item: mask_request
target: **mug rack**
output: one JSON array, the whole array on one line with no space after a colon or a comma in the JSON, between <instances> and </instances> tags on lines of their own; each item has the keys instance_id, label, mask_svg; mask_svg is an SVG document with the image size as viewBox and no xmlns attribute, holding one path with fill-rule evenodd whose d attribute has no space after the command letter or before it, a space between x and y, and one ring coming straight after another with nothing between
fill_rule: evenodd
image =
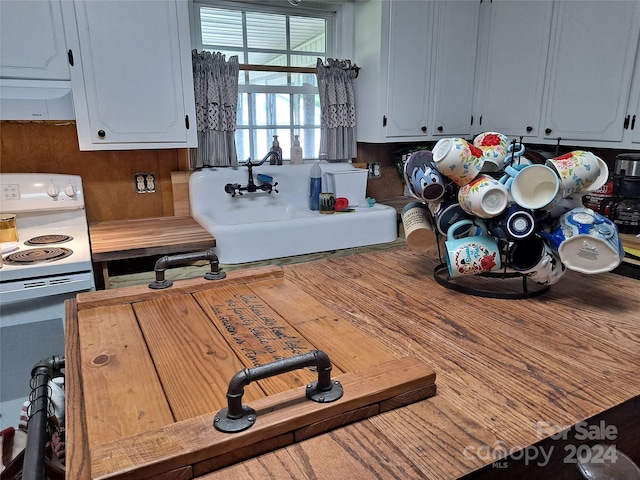
<instances>
[{"instance_id":1,"label":"mug rack","mask_svg":"<svg viewBox=\"0 0 640 480\"><path fill-rule=\"evenodd\" d=\"M488 298L503 299L523 299L532 298L544 294L550 290L550 286L530 281L527 276L517 272L508 272L504 266L501 271L484 273L453 278L449 275L448 266L442 255L441 246L441 235L436 231L437 248L439 264L434 269L434 278L436 282L446 288L465 294ZM500 248L501 257L505 258L505 252Z\"/></svg>"}]
</instances>

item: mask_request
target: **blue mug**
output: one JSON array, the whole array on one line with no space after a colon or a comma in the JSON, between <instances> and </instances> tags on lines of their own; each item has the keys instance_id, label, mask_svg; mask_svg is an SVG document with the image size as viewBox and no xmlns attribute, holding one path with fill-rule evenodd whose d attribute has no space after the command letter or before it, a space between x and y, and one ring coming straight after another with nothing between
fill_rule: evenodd
<instances>
[{"instance_id":1,"label":"blue mug","mask_svg":"<svg viewBox=\"0 0 640 480\"><path fill-rule=\"evenodd\" d=\"M514 241L523 239L528 237L534 233L536 227L533 212L516 204L511 204L502 214L489 220L488 225L488 229L493 236Z\"/></svg>"},{"instance_id":2,"label":"blue mug","mask_svg":"<svg viewBox=\"0 0 640 480\"><path fill-rule=\"evenodd\" d=\"M594 274L608 272L619 266L624 256L624 251L617 227L611 220L585 207L579 207L573 209L561 216L550 232L540 231L540 235L548 241L554 250L558 252L561 261L569 269L588 274Z\"/></svg>"},{"instance_id":3,"label":"blue mug","mask_svg":"<svg viewBox=\"0 0 640 480\"><path fill-rule=\"evenodd\" d=\"M452 278L468 275L475 275L489 272L499 270L501 266L501 256L499 247L495 239L488 234L486 227L481 221L463 220L451 226L445 243L446 251L446 259L449 275ZM474 225L479 226L481 233L477 235L454 239L453 232L463 225Z\"/></svg>"}]
</instances>

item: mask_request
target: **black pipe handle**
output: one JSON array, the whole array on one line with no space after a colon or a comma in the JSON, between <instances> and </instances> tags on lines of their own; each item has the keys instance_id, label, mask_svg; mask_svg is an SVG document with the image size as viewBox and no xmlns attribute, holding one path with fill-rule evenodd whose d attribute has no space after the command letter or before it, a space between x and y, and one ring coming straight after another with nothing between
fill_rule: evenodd
<instances>
[{"instance_id":1,"label":"black pipe handle","mask_svg":"<svg viewBox=\"0 0 640 480\"><path fill-rule=\"evenodd\" d=\"M227 394L228 406L217 413L214 419L214 425L217 430L227 433L236 433L248 429L256 422L256 411L250 407L242 404L242 397L244 393L244 387L255 381L271 377L276 375L311 366L316 366L318 374L318 380L307 385L306 398L321 403L333 402L341 398L343 394L343 388L339 381L332 381L330 375L332 367L329 357L324 351L314 350L307 353L292 357L279 360L249 369L244 369L234 375L229 384Z\"/></svg>"},{"instance_id":2,"label":"black pipe handle","mask_svg":"<svg viewBox=\"0 0 640 480\"><path fill-rule=\"evenodd\" d=\"M162 289L170 287L174 282L165 279L165 271L168 267L186 264L193 261L204 260L209 260L211 270L204 275L205 280L214 280L226 278L226 272L220 271L218 258L212 249L203 252L199 252L180 254L172 256L164 256L157 260L154 269L156 277L155 281L149 284L149 288L154 289Z\"/></svg>"}]
</instances>

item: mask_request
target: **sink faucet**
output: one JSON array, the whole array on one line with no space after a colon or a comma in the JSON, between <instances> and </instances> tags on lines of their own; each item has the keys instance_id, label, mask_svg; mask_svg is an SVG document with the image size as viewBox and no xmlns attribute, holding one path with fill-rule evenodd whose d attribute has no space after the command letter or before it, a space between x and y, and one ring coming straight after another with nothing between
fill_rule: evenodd
<instances>
[{"instance_id":1,"label":"sink faucet","mask_svg":"<svg viewBox=\"0 0 640 480\"><path fill-rule=\"evenodd\" d=\"M266 180L260 178L260 174L258 177L259 184L255 184L252 169L253 167L262 165L269 157L273 156L280 161L280 156L277 152L271 151L257 164L252 163L250 157L244 165L248 167L248 181L247 185L243 186L237 183L227 183L224 188L226 193L230 194L233 198L237 195L243 195L243 190L252 193L258 191L264 191L270 194L274 191L278 194L278 190L275 188L279 182L272 183L270 177Z\"/></svg>"}]
</instances>

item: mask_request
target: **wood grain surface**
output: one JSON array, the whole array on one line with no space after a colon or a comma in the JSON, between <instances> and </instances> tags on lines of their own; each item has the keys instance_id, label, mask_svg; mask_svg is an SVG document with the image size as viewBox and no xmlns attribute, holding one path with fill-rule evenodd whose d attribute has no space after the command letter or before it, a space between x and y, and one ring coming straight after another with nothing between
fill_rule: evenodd
<instances>
[{"instance_id":1,"label":"wood grain surface","mask_svg":"<svg viewBox=\"0 0 640 480\"><path fill-rule=\"evenodd\" d=\"M398 249L381 254L373 253L285 267L285 276L331 309L345 312L347 319L393 351L413 355L434 366L438 377L438 396L376 416L205 476L207 480L230 478L301 478L332 479L338 470L341 478L423 478L448 479L470 475L484 467L488 478L554 478L581 479L574 464L563 462L566 452L554 442L553 470L538 468L534 462L519 471L524 462L517 454L556 432L623 407L624 416L616 416L617 447L640 463L637 400L634 408L626 406L639 396L638 367L640 360L640 283L615 274L587 275L569 271L547 294L528 300L499 300L464 295L441 287L432 277L437 260L409 249ZM503 449L516 455L505 459L507 468L492 468L493 461L501 459ZM569 436L569 445L578 446L585 441Z\"/></svg>"},{"instance_id":2,"label":"wood grain surface","mask_svg":"<svg viewBox=\"0 0 640 480\"><path fill-rule=\"evenodd\" d=\"M95 222L89 224L93 262L100 262L157 255L165 255L184 252L194 252L211 248L215 246L215 239L190 216L173 216L152 218Z\"/></svg>"},{"instance_id":3,"label":"wood grain surface","mask_svg":"<svg viewBox=\"0 0 640 480\"><path fill-rule=\"evenodd\" d=\"M84 422L75 424L71 435L83 439L78 445L81 469L70 468L71 478L145 478L160 475L170 478L204 474L236 462L319 434L436 395L435 372L420 360L387 350L382 344L284 278L282 268L268 267L230 272L224 280L190 279L164 291L135 288L80 294L70 307L73 311L68 321L78 325L70 328L69 351L77 370L71 398L83 404L75 410L83 415ZM258 420L250 431L231 434L214 429L213 415L228 405L229 380L240 371L252 378L251 369L319 349L326 352L332 360L331 378L344 386L344 394L335 402L312 402L305 397L308 386L318 379L317 367L299 368L252 381L242 387L242 401L258 411Z\"/></svg>"},{"instance_id":4,"label":"wood grain surface","mask_svg":"<svg viewBox=\"0 0 640 480\"><path fill-rule=\"evenodd\" d=\"M190 458L193 476L210 480L272 478L282 479L459 478L580 478L574 463L566 462L567 446L576 448L585 442L577 436L575 426L583 422L592 427L603 421L616 429L616 437L608 441L640 464L640 384L637 379L640 362L640 291L638 281L614 274L586 275L570 271L542 296L521 300L500 300L466 295L441 287L432 276L437 260L407 247L285 266L283 278L277 276L248 284L248 291L230 272L228 282L219 284L224 291L258 296L268 309L257 308L258 317L282 317L300 336L328 344L336 341L336 367L350 374L363 371L378 358L392 363L414 358L433 368L437 376L438 395L386 411L386 407L418 393L421 386L375 404L378 414L369 418L359 417L361 406L348 413L350 424L316 436L315 424L339 425L343 422L339 415L302 426L294 433L296 443L285 433L252 448L229 451L213 459ZM217 305L207 300L210 290L202 287L203 280L186 280L175 285L182 294L191 290L200 305ZM543 448L555 448L547 469L524 463L523 454ZM116 292L94 296L84 306L92 308L122 304L115 297ZM167 446L159 438L154 458L165 457L172 448L189 457L193 445ZM127 451L120 441L99 445L106 466L111 451ZM132 455L150 454L133 446L141 437L133 434L125 444ZM500 279L482 279L485 288L504 288ZM143 300L154 302L171 293L145 295ZM134 292L124 288L122 298L134 302ZM564 444L550 436L566 429ZM177 429L189 419L160 429ZM77 307L82 314L83 297L79 297ZM392 373L403 375L404 368L395 368ZM212 320L213 310L202 308ZM268 403L270 395L255 401ZM243 461L244 454L258 455ZM248 310L257 309L250 301Z\"/></svg>"}]
</instances>

